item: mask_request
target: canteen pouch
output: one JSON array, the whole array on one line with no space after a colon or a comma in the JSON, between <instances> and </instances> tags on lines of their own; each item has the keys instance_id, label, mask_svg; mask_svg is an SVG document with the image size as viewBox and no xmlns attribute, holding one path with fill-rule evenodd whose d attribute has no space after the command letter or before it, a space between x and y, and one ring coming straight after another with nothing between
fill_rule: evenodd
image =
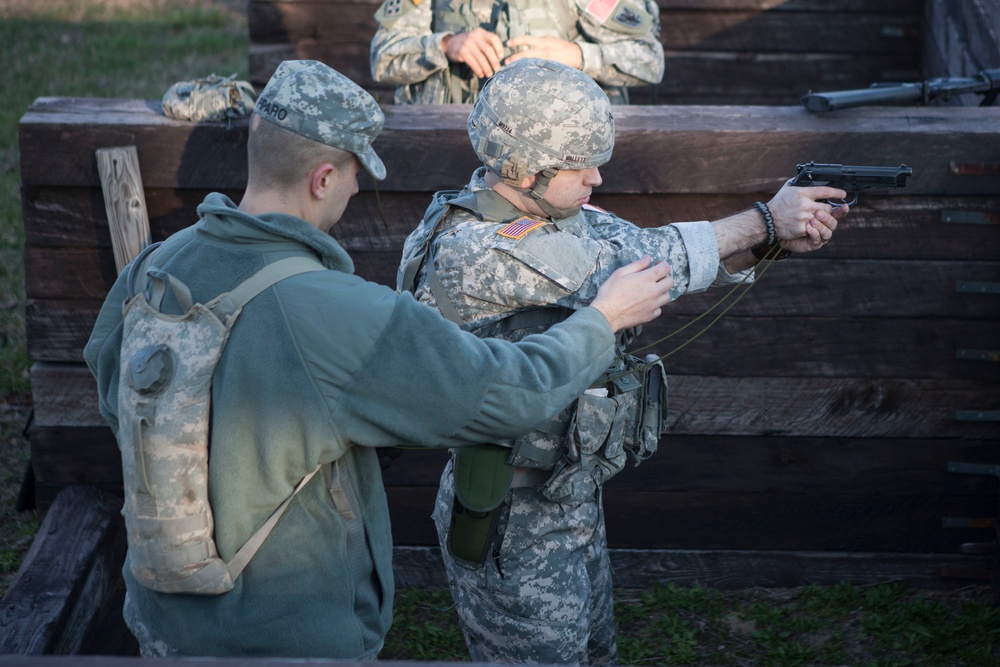
<instances>
[{"instance_id":1,"label":"canteen pouch","mask_svg":"<svg viewBox=\"0 0 1000 667\"><path fill-rule=\"evenodd\" d=\"M514 469L507 461L511 449L491 444L484 444L456 449L454 453L453 467L455 494L447 546L449 551L456 560L468 566L478 567L485 563L498 535L497 527L501 513L501 506L511 486Z\"/></svg>"}]
</instances>

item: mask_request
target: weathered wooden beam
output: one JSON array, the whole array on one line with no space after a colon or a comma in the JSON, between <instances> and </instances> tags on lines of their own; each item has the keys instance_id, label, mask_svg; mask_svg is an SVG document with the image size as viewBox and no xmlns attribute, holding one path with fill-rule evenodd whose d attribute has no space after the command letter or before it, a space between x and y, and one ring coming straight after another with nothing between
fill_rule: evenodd
<instances>
[{"instance_id":1,"label":"weathered wooden beam","mask_svg":"<svg viewBox=\"0 0 1000 667\"><path fill-rule=\"evenodd\" d=\"M610 554L615 586L627 589L646 589L655 583L727 589L762 587L793 587L807 584L834 585L845 582L863 585L892 581L924 589L945 589L969 585L967 580L942 577L942 571L992 567L992 560L986 557L970 557L948 553L922 554L881 552L845 553L758 550L630 549L611 548ZM447 587L439 547L397 546L394 550L394 571L398 587Z\"/></svg>"},{"instance_id":2,"label":"weathered wooden beam","mask_svg":"<svg viewBox=\"0 0 1000 667\"><path fill-rule=\"evenodd\" d=\"M95 151L115 259L118 273L147 246L151 243L150 229L135 146L101 148Z\"/></svg>"},{"instance_id":3,"label":"weathered wooden beam","mask_svg":"<svg viewBox=\"0 0 1000 667\"><path fill-rule=\"evenodd\" d=\"M955 418L958 410L990 412L1000 409L994 383L956 380L876 378L772 377L716 377L669 375L672 411L667 430L676 435L778 435L808 437L924 438L928 437L986 439L1000 435L1000 421L966 421ZM87 427L105 425L98 411L96 387L93 379L84 365L38 363L32 365L31 376L35 405L35 427L63 426Z\"/></svg>"},{"instance_id":4,"label":"weathered wooden beam","mask_svg":"<svg viewBox=\"0 0 1000 667\"><path fill-rule=\"evenodd\" d=\"M969 164L991 164L996 161L995 130L1000 122L1000 108L870 107L817 115L798 107L636 106L616 110L616 145L614 157L604 169L603 193L771 193L795 173L795 163L812 161L851 164L908 164L915 172L902 195L995 195L995 181L988 175L964 175L951 172L950 163L957 153ZM22 181L25 185L94 186L100 183L90 156L97 147L127 140L137 146L144 183L150 188L241 189L246 183L246 122L193 124L164 118L152 105L138 100L81 100L70 98L39 98L19 124ZM385 129L374 145L387 164L388 178L379 186L381 192L430 192L463 184L477 162L469 146L465 123L470 108L464 105L387 108ZM58 142L72 142L77 150L68 155L43 149ZM371 190L371 179L361 179L363 189Z\"/></svg>"},{"instance_id":5,"label":"weathered wooden beam","mask_svg":"<svg viewBox=\"0 0 1000 667\"><path fill-rule=\"evenodd\" d=\"M86 642L92 627L102 625L104 613L120 614L120 609L108 610L107 599L116 592L125 550L124 528L119 511L120 505L114 498L89 487L69 487L60 493L49 510L18 573L0 604L0 654L73 654ZM122 623L116 623L120 633L128 634Z\"/></svg>"}]
</instances>

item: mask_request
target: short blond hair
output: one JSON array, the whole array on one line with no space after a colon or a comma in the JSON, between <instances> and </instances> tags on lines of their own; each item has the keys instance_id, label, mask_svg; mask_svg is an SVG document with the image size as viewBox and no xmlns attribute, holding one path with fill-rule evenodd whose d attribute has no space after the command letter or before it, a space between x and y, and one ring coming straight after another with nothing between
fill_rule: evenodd
<instances>
[{"instance_id":1,"label":"short blond hair","mask_svg":"<svg viewBox=\"0 0 1000 667\"><path fill-rule=\"evenodd\" d=\"M248 186L267 189L292 187L305 179L314 167L325 162L330 162L338 170L344 170L356 157L350 152L309 139L265 120L255 114L251 121L248 143Z\"/></svg>"}]
</instances>

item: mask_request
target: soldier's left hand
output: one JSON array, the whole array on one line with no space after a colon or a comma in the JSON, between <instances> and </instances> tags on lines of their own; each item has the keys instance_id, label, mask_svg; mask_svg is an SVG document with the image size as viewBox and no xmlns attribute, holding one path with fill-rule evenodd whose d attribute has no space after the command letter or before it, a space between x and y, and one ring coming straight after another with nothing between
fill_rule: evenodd
<instances>
[{"instance_id":1,"label":"soldier's left hand","mask_svg":"<svg viewBox=\"0 0 1000 667\"><path fill-rule=\"evenodd\" d=\"M817 250L825 245L831 239L839 221L849 213L849 207L845 205L834 207L824 201L842 199L847 196L843 190L822 186L796 187L787 182L768 204L773 215L778 239L782 240L782 245L791 252L802 253Z\"/></svg>"},{"instance_id":2,"label":"soldier's left hand","mask_svg":"<svg viewBox=\"0 0 1000 667\"><path fill-rule=\"evenodd\" d=\"M510 64L524 58L539 58L557 61L577 69L582 69L582 51L576 43L556 37L522 36L508 39L504 45L517 51L505 60L505 64Z\"/></svg>"}]
</instances>

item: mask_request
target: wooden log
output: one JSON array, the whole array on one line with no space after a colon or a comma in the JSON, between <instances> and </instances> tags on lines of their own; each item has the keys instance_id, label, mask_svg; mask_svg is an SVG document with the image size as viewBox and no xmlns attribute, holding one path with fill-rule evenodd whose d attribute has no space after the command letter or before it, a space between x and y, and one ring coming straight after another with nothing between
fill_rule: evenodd
<instances>
[{"instance_id":1,"label":"wooden log","mask_svg":"<svg viewBox=\"0 0 1000 667\"><path fill-rule=\"evenodd\" d=\"M986 516L996 505L996 480L990 477L949 473L950 462L992 463L994 454L991 441L689 436L665 435L655 456L636 468L629 467L605 485L605 509L613 546L639 548L690 547L730 549L761 548L903 551L958 551L961 543L984 540L983 530L946 528L941 521L947 516L968 517ZM74 467L65 467L65 452L57 447L59 429L32 430L33 465L40 487L46 491L76 484L94 485L120 495L121 478L118 451L109 429L80 429L87 435L74 444ZM396 540L400 544L432 544L435 540L430 518L439 477L448 455L443 450L405 452L384 474ZM63 444L74 441L72 432L62 428Z\"/></svg>"},{"instance_id":2,"label":"wooden log","mask_svg":"<svg viewBox=\"0 0 1000 667\"><path fill-rule=\"evenodd\" d=\"M1000 434L1000 422L962 418L973 411L987 416L1000 410L1000 397L990 382L924 379L786 377L712 377L669 375L671 411L667 430L676 435L759 435L808 437L915 438L932 437L978 439L996 437ZM95 383L85 366L39 363L32 364L31 376L35 405L34 427L98 427L106 425L98 410Z\"/></svg>"},{"instance_id":3,"label":"wooden log","mask_svg":"<svg viewBox=\"0 0 1000 667\"><path fill-rule=\"evenodd\" d=\"M635 88L631 99L642 104L797 104L801 95L811 89L862 88L875 81L920 79L920 37L923 27L923 7L921 1L876 2L872 0L846 0L835 2L753 0L701 3L686 1L660 0L661 41L666 49L666 74L661 85ZM347 75L384 103L392 103L392 86L372 81L369 68L369 46L377 27L373 17L378 1L311 0L307 1L257 0L249 4L248 19L251 45L249 49L250 81L262 88L282 60L300 58L322 60Z\"/></svg>"},{"instance_id":4,"label":"wooden log","mask_svg":"<svg viewBox=\"0 0 1000 667\"><path fill-rule=\"evenodd\" d=\"M150 229L135 146L97 149L96 154L98 170L101 181L117 271L119 272L147 246L151 243Z\"/></svg>"},{"instance_id":5,"label":"wooden log","mask_svg":"<svg viewBox=\"0 0 1000 667\"><path fill-rule=\"evenodd\" d=\"M777 285L760 286L717 322L711 323L719 308L698 319L722 294L696 300L702 311L680 299L676 308L645 328L635 347L643 346L642 354L668 355L666 362L671 374L728 377L823 377L947 379L997 382L1000 378L995 319L948 319L860 316L844 313L831 318L805 308L797 310L794 302L809 300L809 293L785 300ZM101 302L33 301L28 302L29 355L33 361L79 362ZM818 287L810 293L813 298L830 300L829 309L837 306L829 291ZM876 311L880 301L873 299L863 306ZM770 304L775 308L773 316L766 310Z\"/></svg>"},{"instance_id":6,"label":"wooden log","mask_svg":"<svg viewBox=\"0 0 1000 667\"><path fill-rule=\"evenodd\" d=\"M1000 108L908 108L872 107L815 115L796 107L659 106L616 109L616 151L604 171L603 193L771 193L795 173L795 163L811 161L851 164L908 164L915 172L901 195L996 195L995 182L988 174L953 173L950 158L958 153L967 164L990 164L996 161L995 129L1000 121ZM79 100L72 98L39 98L19 123L22 181L25 185L94 186L100 183L89 155L94 149L127 135L136 144L146 188L240 189L246 184L246 121L195 124L167 119L139 100ZM387 109L385 129L373 145L387 165L388 178L379 185L380 192L431 192L464 184L477 162L469 146L465 124L469 110L466 105L429 106ZM78 147L73 153L58 156L43 147L60 142ZM362 189L372 191L371 180L362 178Z\"/></svg>"},{"instance_id":7,"label":"wooden log","mask_svg":"<svg viewBox=\"0 0 1000 667\"><path fill-rule=\"evenodd\" d=\"M104 604L108 596L115 591L124 554L125 534L118 503L93 488L71 487L62 492L49 510L20 569L0 605L0 654L75 654L86 641L91 628L102 623L101 613L120 613L120 609L108 610ZM118 623L119 633L128 635L122 623Z\"/></svg>"},{"instance_id":8,"label":"wooden log","mask_svg":"<svg viewBox=\"0 0 1000 667\"><path fill-rule=\"evenodd\" d=\"M947 517L983 517L996 510L996 497L944 496L854 496L822 491L799 494L763 493L722 493L635 491L616 493L613 485L605 489L604 503L609 545L613 548L725 550L729 549L798 550L841 552L892 551L903 553L960 553L961 544L991 538L986 530L942 528L942 520ZM431 517L436 491L430 488L387 487L395 543L402 545L435 545L437 537Z\"/></svg>"},{"instance_id":9,"label":"wooden log","mask_svg":"<svg viewBox=\"0 0 1000 667\"><path fill-rule=\"evenodd\" d=\"M953 571L989 569L993 564L988 557L972 557L947 553L938 554L793 552L762 550L640 550L611 548L610 555L615 587L627 589L646 589L655 583L682 586L700 586L722 590L758 587L794 587L808 584L833 585L845 582L866 585L892 581L923 589L945 589L966 586L969 580L942 575ZM394 550L394 571L398 588L417 587L448 587L438 546L397 546Z\"/></svg>"}]
</instances>

